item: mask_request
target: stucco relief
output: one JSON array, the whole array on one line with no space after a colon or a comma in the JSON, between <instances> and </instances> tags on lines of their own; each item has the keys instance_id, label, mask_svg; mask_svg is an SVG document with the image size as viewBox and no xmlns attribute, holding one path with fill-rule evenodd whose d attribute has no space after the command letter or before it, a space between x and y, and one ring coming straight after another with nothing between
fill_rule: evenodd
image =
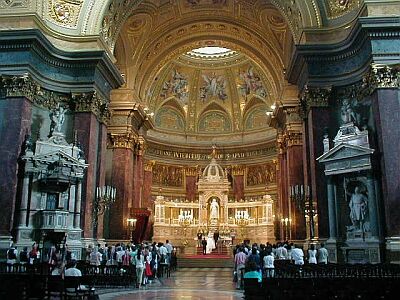
<instances>
[{"instance_id":1,"label":"stucco relief","mask_svg":"<svg viewBox=\"0 0 400 300\"><path fill-rule=\"evenodd\" d=\"M250 130L258 129L263 128L267 128L268 126L268 119L266 113L267 109L266 105L262 107L257 107L248 113L248 114L245 125L245 129Z\"/></svg>"},{"instance_id":2,"label":"stucco relief","mask_svg":"<svg viewBox=\"0 0 400 300\"><path fill-rule=\"evenodd\" d=\"M209 132L207 133L218 132L222 133L225 132L230 132L231 130L231 123L229 118L224 113L216 111L211 111L202 116L199 121L198 130L200 132Z\"/></svg>"},{"instance_id":3,"label":"stucco relief","mask_svg":"<svg viewBox=\"0 0 400 300\"><path fill-rule=\"evenodd\" d=\"M61 26L71 28L76 28L78 23L80 14L84 0L50 0L48 4L48 10L49 20L54 23Z\"/></svg>"},{"instance_id":4,"label":"stucco relief","mask_svg":"<svg viewBox=\"0 0 400 300\"><path fill-rule=\"evenodd\" d=\"M360 0L326 0L328 3L328 16L330 19L334 19L340 17L353 10L359 7L360 3Z\"/></svg>"},{"instance_id":5,"label":"stucco relief","mask_svg":"<svg viewBox=\"0 0 400 300\"><path fill-rule=\"evenodd\" d=\"M157 127L169 130L176 131L184 131L185 127L185 122L183 118L178 112L171 108L167 107L163 107L158 111L155 119L155 123Z\"/></svg>"},{"instance_id":6,"label":"stucco relief","mask_svg":"<svg viewBox=\"0 0 400 300\"><path fill-rule=\"evenodd\" d=\"M261 165L249 166L247 169L246 181L247 185L248 186L263 185L276 182L276 169L274 164L264 164L266 165Z\"/></svg>"},{"instance_id":7,"label":"stucco relief","mask_svg":"<svg viewBox=\"0 0 400 300\"><path fill-rule=\"evenodd\" d=\"M5 9L9 8L10 9L21 8L25 8L29 7L30 1L31 0L1 0L0 3L0 9Z\"/></svg>"}]
</instances>

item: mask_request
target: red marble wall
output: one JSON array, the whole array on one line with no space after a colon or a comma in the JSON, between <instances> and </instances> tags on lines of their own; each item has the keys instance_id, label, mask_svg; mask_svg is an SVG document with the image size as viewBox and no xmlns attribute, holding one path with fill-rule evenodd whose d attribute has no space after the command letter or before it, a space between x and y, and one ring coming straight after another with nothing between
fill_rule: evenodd
<instances>
[{"instance_id":1,"label":"red marble wall","mask_svg":"<svg viewBox=\"0 0 400 300\"><path fill-rule=\"evenodd\" d=\"M9 98L1 100L0 107L0 164L1 168L0 183L0 206L2 209L0 216L0 235L10 236L14 221L14 217L16 200L18 177L18 159L21 155L22 145L25 139L25 135L31 133L31 126L32 106L31 102L24 98Z\"/></svg>"},{"instance_id":2,"label":"red marble wall","mask_svg":"<svg viewBox=\"0 0 400 300\"><path fill-rule=\"evenodd\" d=\"M236 200L243 199L244 199L244 175L233 175L233 192Z\"/></svg>"},{"instance_id":3,"label":"red marble wall","mask_svg":"<svg viewBox=\"0 0 400 300\"><path fill-rule=\"evenodd\" d=\"M380 163L382 175L381 180L383 192L383 199L385 210L386 232L388 237L400 237L400 215L399 211L400 197L400 161L399 157L400 149L400 131L399 127L400 117L399 89L377 89L372 96L373 110L378 139L379 151L375 151L380 153Z\"/></svg>"},{"instance_id":4,"label":"red marble wall","mask_svg":"<svg viewBox=\"0 0 400 300\"><path fill-rule=\"evenodd\" d=\"M116 200L110 211L109 226L109 235L114 239L122 239L126 238L126 231L127 225L126 221L130 214L129 208L133 198L133 150L124 148L115 148L113 151L113 165L112 170L113 186L117 189Z\"/></svg>"},{"instance_id":5,"label":"red marble wall","mask_svg":"<svg viewBox=\"0 0 400 300\"><path fill-rule=\"evenodd\" d=\"M196 196L197 188L196 184L197 180L197 176L190 176L186 175L186 198L191 201L191 200L195 200Z\"/></svg>"},{"instance_id":6,"label":"red marble wall","mask_svg":"<svg viewBox=\"0 0 400 300\"><path fill-rule=\"evenodd\" d=\"M83 230L83 237L88 238L92 238L94 234L92 220L92 203L95 196L95 191L97 184L98 153L99 149L99 124L94 114L88 112L75 114L74 129L76 130L78 141L81 145L83 149L86 162L89 164L82 186L81 222L81 227Z\"/></svg>"}]
</instances>

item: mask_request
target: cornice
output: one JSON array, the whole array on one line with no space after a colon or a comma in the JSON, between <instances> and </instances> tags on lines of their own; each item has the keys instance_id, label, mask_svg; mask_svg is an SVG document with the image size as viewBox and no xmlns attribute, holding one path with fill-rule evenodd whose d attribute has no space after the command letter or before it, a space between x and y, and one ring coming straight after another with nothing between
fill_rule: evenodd
<instances>
[{"instance_id":1,"label":"cornice","mask_svg":"<svg viewBox=\"0 0 400 300\"><path fill-rule=\"evenodd\" d=\"M108 56L105 51L98 50L92 51L79 51L69 52L58 49L49 41L39 29L26 29L24 30L14 30L0 31L0 52L5 51L19 55L24 51L32 53L49 67L46 69L38 66L33 56L22 56L20 61L13 61L14 66L7 66L8 72L13 68L18 69L21 73L21 67L30 72L46 88L62 92L67 88L72 89L77 85L82 90L86 89L93 90L93 86L98 86L99 90L108 97L109 91L123 85L123 80L119 71ZM79 83L74 79L78 73L82 79ZM99 79L104 80L100 84ZM53 72L54 68L59 71ZM5 68L0 66L0 70Z\"/></svg>"}]
</instances>

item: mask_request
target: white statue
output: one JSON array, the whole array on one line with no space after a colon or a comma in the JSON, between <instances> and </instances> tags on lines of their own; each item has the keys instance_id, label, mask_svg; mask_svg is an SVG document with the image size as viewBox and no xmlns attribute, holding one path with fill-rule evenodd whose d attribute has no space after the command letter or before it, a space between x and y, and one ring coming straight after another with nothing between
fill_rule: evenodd
<instances>
[{"instance_id":1,"label":"white statue","mask_svg":"<svg viewBox=\"0 0 400 300\"><path fill-rule=\"evenodd\" d=\"M62 106L58 106L57 108L53 110L50 114L51 122L50 129L51 133L56 132L61 132L61 128L65 120L65 116L66 108L65 110Z\"/></svg>"},{"instance_id":2,"label":"white statue","mask_svg":"<svg viewBox=\"0 0 400 300\"><path fill-rule=\"evenodd\" d=\"M350 218L352 222L353 226L353 229L362 231L365 220L367 209L368 198L363 194L360 192L360 188L356 185L354 192L351 196L349 204L350 210Z\"/></svg>"},{"instance_id":3,"label":"white statue","mask_svg":"<svg viewBox=\"0 0 400 300\"><path fill-rule=\"evenodd\" d=\"M216 200L217 199L213 199L211 204L210 207L210 219L219 219L219 206Z\"/></svg>"}]
</instances>

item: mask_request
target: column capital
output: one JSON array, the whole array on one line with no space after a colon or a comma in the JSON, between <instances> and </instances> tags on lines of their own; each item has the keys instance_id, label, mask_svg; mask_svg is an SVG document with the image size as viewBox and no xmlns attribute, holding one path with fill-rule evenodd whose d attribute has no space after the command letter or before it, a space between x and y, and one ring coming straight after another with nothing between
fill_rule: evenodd
<instances>
[{"instance_id":1,"label":"column capital","mask_svg":"<svg viewBox=\"0 0 400 300\"><path fill-rule=\"evenodd\" d=\"M101 96L100 94L95 91L90 92L82 93L72 93L72 103L74 107L75 112L90 112L94 114L101 123L108 124L110 123L111 113L109 107L109 102L106 98Z\"/></svg>"},{"instance_id":2,"label":"column capital","mask_svg":"<svg viewBox=\"0 0 400 300\"><path fill-rule=\"evenodd\" d=\"M196 167L185 167L184 170L185 176L197 176L198 172L198 166L194 166Z\"/></svg>"},{"instance_id":3,"label":"column capital","mask_svg":"<svg viewBox=\"0 0 400 300\"><path fill-rule=\"evenodd\" d=\"M144 154L147 147L145 138L143 136L139 136L136 140L135 147L135 154L139 156L145 155Z\"/></svg>"},{"instance_id":4,"label":"column capital","mask_svg":"<svg viewBox=\"0 0 400 300\"><path fill-rule=\"evenodd\" d=\"M125 133L109 133L108 147L111 148L122 148L134 150L135 148L137 137L131 132L127 132Z\"/></svg>"},{"instance_id":5,"label":"column capital","mask_svg":"<svg viewBox=\"0 0 400 300\"><path fill-rule=\"evenodd\" d=\"M285 134L285 138L287 147L296 146L300 146L303 144L302 133L300 132L288 132Z\"/></svg>"},{"instance_id":6,"label":"column capital","mask_svg":"<svg viewBox=\"0 0 400 300\"><path fill-rule=\"evenodd\" d=\"M363 79L363 83L362 87L366 89L372 93L374 89L379 88L400 88L400 64L394 65L390 65L372 64L369 70Z\"/></svg>"},{"instance_id":7,"label":"column capital","mask_svg":"<svg viewBox=\"0 0 400 300\"><path fill-rule=\"evenodd\" d=\"M332 91L332 86L324 87L310 86L306 85L300 95L300 100L301 110L300 112L303 117L306 117L311 107L327 107L329 104L329 99L331 95Z\"/></svg>"},{"instance_id":8,"label":"column capital","mask_svg":"<svg viewBox=\"0 0 400 300\"><path fill-rule=\"evenodd\" d=\"M152 172L153 167L155 164L155 160L148 160L145 162L144 169L145 171Z\"/></svg>"},{"instance_id":9,"label":"column capital","mask_svg":"<svg viewBox=\"0 0 400 300\"><path fill-rule=\"evenodd\" d=\"M244 175L245 170L245 166L241 165L232 165L231 170L232 170L232 174L233 176L237 176Z\"/></svg>"}]
</instances>

